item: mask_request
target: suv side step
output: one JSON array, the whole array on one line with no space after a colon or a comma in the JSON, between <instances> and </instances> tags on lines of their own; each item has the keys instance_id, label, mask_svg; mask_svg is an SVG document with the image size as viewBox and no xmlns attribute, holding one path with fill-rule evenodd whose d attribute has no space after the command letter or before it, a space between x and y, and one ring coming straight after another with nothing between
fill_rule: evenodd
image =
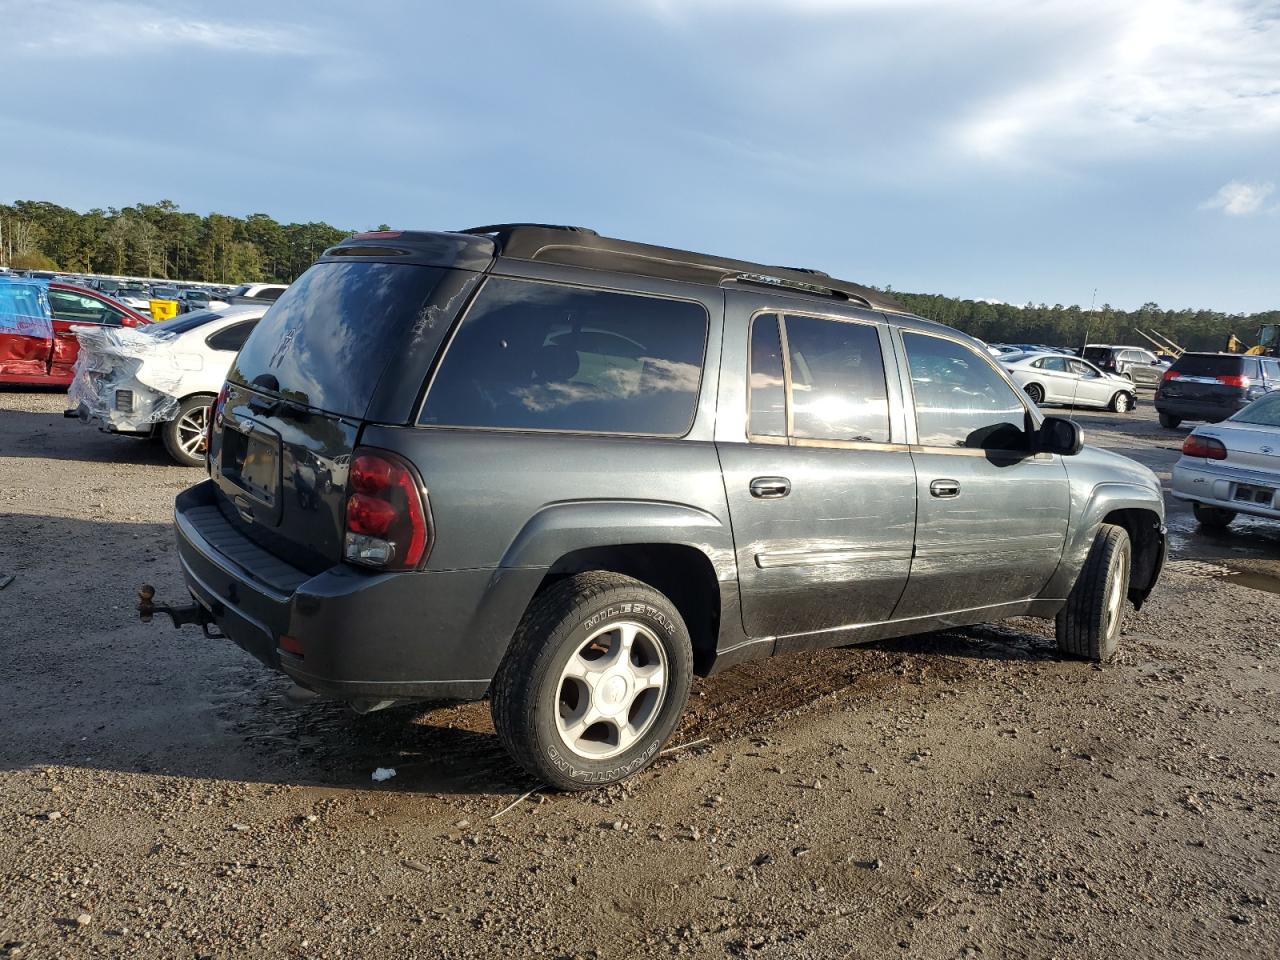
<instances>
[{"instance_id":1,"label":"suv side step","mask_svg":"<svg viewBox=\"0 0 1280 960\"><path fill-rule=\"evenodd\" d=\"M147 583L139 588L138 594L139 600L137 608L140 620L144 623L150 623L156 613L168 615L176 629L186 625L199 625L207 639L223 639L225 635L211 627L215 620L213 613L197 602L183 606L174 606L166 604L158 604L154 602L155 588Z\"/></svg>"}]
</instances>

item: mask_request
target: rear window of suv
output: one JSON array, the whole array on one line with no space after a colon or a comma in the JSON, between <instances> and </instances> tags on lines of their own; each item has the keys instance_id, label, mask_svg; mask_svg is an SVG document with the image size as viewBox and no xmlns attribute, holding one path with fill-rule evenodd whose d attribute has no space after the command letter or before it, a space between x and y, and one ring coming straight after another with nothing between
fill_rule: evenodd
<instances>
[{"instance_id":1,"label":"rear window of suv","mask_svg":"<svg viewBox=\"0 0 1280 960\"><path fill-rule=\"evenodd\" d=\"M681 437L691 427L699 389L709 317L703 306L693 302L495 277L484 285L444 354L419 420L422 425Z\"/></svg>"},{"instance_id":2,"label":"rear window of suv","mask_svg":"<svg viewBox=\"0 0 1280 960\"><path fill-rule=\"evenodd\" d=\"M381 375L394 354L406 346L444 271L440 268L372 262L331 262L314 265L286 290L258 324L238 354L229 379L333 414L363 417Z\"/></svg>"},{"instance_id":3,"label":"rear window of suv","mask_svg":"<svg viewBox=\"0 0 1280 960\"><path fill-rule=\"evenodd\" d=\"M1185 354L1172 365L1172 370L1184 376L1195 376L1216 377L1222 375L1241 375L1255 378L1259 376L1258 362L1256 358L1240 356L1209 354Z\"/></svg>"}]
</instances>

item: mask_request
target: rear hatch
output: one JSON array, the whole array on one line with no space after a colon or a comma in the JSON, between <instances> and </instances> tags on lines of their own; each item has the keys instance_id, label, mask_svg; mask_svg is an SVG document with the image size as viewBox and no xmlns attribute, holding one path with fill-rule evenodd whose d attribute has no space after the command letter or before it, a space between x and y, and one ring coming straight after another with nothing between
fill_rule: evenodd
<instances>
[{"instance_id":1,"label":"rear hatch","mask_svg":"<svg viewBox=\"0 0 1280 960\"><path fill-rule=\"evenodd\" d=\"M1227 408L1236 408L1249 393L1249 389L1258 383L1259 369L1256 358L1224 354L1183 354L1166 373L1160 389L1163 398L1223 406Z\"/></svg>"},{"instance_id":2,"label":"rear hatch","mask_svg":"<svg viewBox=\"0 0 1280 960\"><path fill-rule=\"evenodd\" d=\"M268 311L242 348L227 378L226 397L214 426L210 463L221 511L247 537L298 568L314 574L341 560L348 467L364 423L409 424L431 363L455 315L480 275L474 271L433 265L423 259L449 259L412 250L402 255L354 245L333 251L299 278Z\"/></svg>"},{"instance_id":3,"label":"rear hatch","mask_svg":"<svg viewBox=\"0 0 1280 960\"><path fill-rule=\"evenodd\" d=\"M1115 367L1114 353L1110 347L1085 347L1082 353L1082 358L1107 371L1114 371Z\"/></svg>"}]
</instances>

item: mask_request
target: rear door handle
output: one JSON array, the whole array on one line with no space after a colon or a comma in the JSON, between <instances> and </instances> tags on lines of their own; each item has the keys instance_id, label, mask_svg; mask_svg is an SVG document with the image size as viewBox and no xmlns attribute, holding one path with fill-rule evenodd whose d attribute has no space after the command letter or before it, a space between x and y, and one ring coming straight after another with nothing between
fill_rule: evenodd
<instances>
[{"instance_id":1,"label":"rear door handle","mask_svg":"<svg viewBox=\"0 0 1280 960\"><path fill-rule=\"evenodd\" d=\"M789 494L791 488L790 481L784 477L758 477L751 480L749 488L752 496L759 499L777 499L785 497Z\"/></svg>"},{"instance_id":2,"label":"rear door handle","mask_svg":"<svg viewBox=\"0 0 1280 960\"><path fill-rule=\"evenodd\" d=\"M939 479L933 481L930 485L930 492L933 497L944 499L955 498L959 496L960 492L960 485L958 481L947 479Z\"/></svg>"}]
</instances>

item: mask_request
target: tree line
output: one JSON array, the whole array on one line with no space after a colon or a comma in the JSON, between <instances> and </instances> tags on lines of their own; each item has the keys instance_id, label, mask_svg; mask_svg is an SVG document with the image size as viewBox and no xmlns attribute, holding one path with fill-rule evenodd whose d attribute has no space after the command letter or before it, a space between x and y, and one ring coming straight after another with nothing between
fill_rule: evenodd
<instances>
[{"instance_id":1,"label":"tree line","mask_svg":"<svg viewBox=\"0 0 1280 960\"><path fill-rule=\"evenodd\" d=\"M222 282L269 281L287 283L299 276L323 250L352 233L323 222L281 224L265 213L255 213L243 218L213 212L206 216L181 211L171 200L122 208L93 209L83 213L48 202L22 200L0 206L0 266ZM1077 346L1087 342L1147 344L1137 330L1161 333L1187 349L1224 350L1232 333L1251 346L1261 323L1280 323L1280 309L1247 315L1203 309L1165 309L1152 302L1127 312L1105 304L1093 311L1076 306L1029 304L1019 306L943 296L890 291L915 313L965 331L987 341Z\"/></svg>"},{"instance_id":2,"label":"tree line","mask_svg":"<svg viewBox=\"0 0 1280 960\"><path fill-rule=\"evenodd\" d=\"M322 222L281 224L266 213L255 213L243 218L216 213L205 216L182 211L170 200L121 208L93 209L83 213L48 202L22 200L0 206L0 266L217 282L267 281L289 283L303 272L323 250L353 233Z\"/></svg>"}]
</instances>

